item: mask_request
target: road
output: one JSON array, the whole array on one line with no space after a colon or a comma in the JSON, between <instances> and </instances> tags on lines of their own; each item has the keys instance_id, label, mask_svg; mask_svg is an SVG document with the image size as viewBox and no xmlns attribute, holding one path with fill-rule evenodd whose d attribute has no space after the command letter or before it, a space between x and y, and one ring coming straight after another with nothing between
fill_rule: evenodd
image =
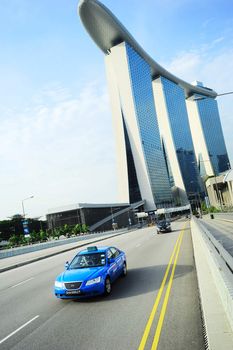
<instances>
[{"instance_id":1,"label":"road","mask_svg":"<svg viewBox=\"0 0 233 350\"><path fill-rule=\"evenodd\" d=\"M205 216L201 222L211 233L219 242L228 252L232 257L233 255L233 221L227 221L224 217L224 219L217 218L213 219L209 219L209 217Z\"/></svg>"},{"instance_id":2,"label":"road","mask_svg":"<svg viewBox=\"0 0 233 350\"><path fill-rule=\"evenodd\" d=\"M204 350L204 345L196 276L190 230L188 221L180 220L172 224L174 232L157 235L154 227L142 229L135 231L103 241L98 245L115 245L126 252L128 261L128 276L119 280L114 284L111 296L79 301L64 301L56 299L53 295L53 286L55 277L63 270L65 261L70 260L75 252L71 251L9 271L0 274L0 349L29 350L51 350L56 349L77 350L141 350L145 349ZM163 278L168 271L166 283ZM173 255L173 263L168 263Z\"/></svg>"}]
</instances>

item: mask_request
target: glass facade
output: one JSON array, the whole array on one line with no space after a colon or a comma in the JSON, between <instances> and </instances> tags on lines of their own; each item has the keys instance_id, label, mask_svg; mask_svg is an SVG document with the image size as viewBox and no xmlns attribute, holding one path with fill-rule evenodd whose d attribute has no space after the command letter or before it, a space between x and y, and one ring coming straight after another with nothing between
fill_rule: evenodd
<instances>
[{"instance_id":1,"label":"glass facade","mask_svg":"<svg viewBox=\"0 0 233 350\"><path fill-rule=\"evenodd\" d=\"M129 217L131 220L132 224L135 224L135 217L132 209L127 205L117 205L117 207L114 203L111 207L110 203L109 206L103 207L94 206L92 207L88 206L88 207L83 206L74 210L67 210L61 211L47 215L47 219L48 229L52 230L65 225L69 225L74 226L78 224L85 224L89 227L107 218L110 219L98 226L97 230L108 230L112 229L112 219L114 216L114 220L118 225L118 227L124 227L129 225ZM126 209L129 208L129 210L124 212L124 209ZM138 210L144 211L142 207Z\"/></svg>"},{"instance_id":2,"label":"glass facade","mask_svg":"<svg viewBox=\"0 0 233 350\"><path fill-rule=\"evenodd\" d=\"M218 108L216 100L209 98L204 98L204 99L196 101L204 134L208 151L213 168L216 175L229 169L229 160L226 148L223 134L219 115Z\"/></svg>"},{"instance_id":3,"label":"glass facade","mask_svg":"<svg viewBox=\"0 0 233 350\"><path fill-rule=\"evenodd\" d=\"M172 199L171 191L161 142L154 102L151 78L151 72L149 64L143 59L126 43L126 50L128 61L130 78L136 113L138 126L139 130L146 163L151 185L152 192L154 197L154 201L157 206L162 206L166 203L170 203Z\"/></svg>"},{"instance_id":4,"label":"glass facade","mask_svg":"<svg viewBox=\"0 0 233 350\"><path fill-rule=\"evenodd\" d=\"M193 143L192 140L191 133L186 106L184 90L176 84L163 77L161 77L164 95L166 103L169 120L177 156L182 176L187 194L190 197L194 193L198 193L202 192L202 185L197 166Z\"/></svg>"},{"instance_id":5,"label":"glass facade","mask_svg":"<svg viewBox=\"0 0 233 350\"><path fill-rule=\"evenodd\" d=\"M142 200L140 190L138 183L136 171L131 148L129 139L124 120L123 113L122 113L124 129L125 142L126 146L127 165L128 177L129 193L129 197L130 203L135 203Z\"/></svg>"},{"instance_id":6,"label":"glass facade","mask_svg":"<svg viewBox=\"0 0 233 350\"><path fill-rule=\"evenodd\" d=\"M172 173L172 169L170 163L167 150L165 144L165 142L162 137L162 144L164 156L166 164L167 170L169 177L170 187L171 187L175 186L174 178Z\"/></svg>"}]
</instances>

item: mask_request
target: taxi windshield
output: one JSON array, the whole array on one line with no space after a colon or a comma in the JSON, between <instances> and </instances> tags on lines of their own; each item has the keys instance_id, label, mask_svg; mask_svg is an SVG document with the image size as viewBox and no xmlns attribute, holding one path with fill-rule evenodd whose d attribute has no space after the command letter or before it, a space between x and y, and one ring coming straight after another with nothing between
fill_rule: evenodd
<instances>
[{"instance_id":1,"label":"taxi windshield","mask_svg":"<svg viewBox=\"0 0 233 350\"><path fill-rule=\"evenodd\" d=\"M105 254L103 253L94 253L90 254L81 254L76 256L71 263L69 267L69 269L75 269L86 268L104 266L105 264Z\"/></svg>"}]
</instances>

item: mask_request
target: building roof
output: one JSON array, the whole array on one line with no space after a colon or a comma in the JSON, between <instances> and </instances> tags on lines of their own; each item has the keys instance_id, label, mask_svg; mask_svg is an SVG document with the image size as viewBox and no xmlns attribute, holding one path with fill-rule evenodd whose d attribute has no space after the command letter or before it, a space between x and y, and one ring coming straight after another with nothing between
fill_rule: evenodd
<instances>
[{"instance_id":1,"label":"building roof","mask_svg":"<svg viewBox=\"0 0 233 350\"><path fill-rule=\"evenodd\" d=\"M162 76L181 86L184 90L187 98L195 94L202 95L208 97L216 98L217 94L216 92L210 89L199 86L195 86L186 82L167 71L150 57L121 23L111 12L111 11L98 1L96 0L81 0L78 7L79 14L86 29L92 38L98 46L105 54L110 54L111 48L122 42L126 42L151 66L151 75L153 80L160 76Z\"/></svg>"},{"instance_id":2,"label":"building roof","mask_svg":"<svg viewBox=\"0 0 233 350\"><path fill-rule=\"evenodd\" d=\"M48 210L48 214L52 214L59 213L63 212L68 211L86 208L93 208L91 209L98 208L108 208L123 207L127 207L131 205L128 203L108 203L102 204L84 203L75 203L77 204L73 204L60 207L52 208Z\"/></svg>"}]
</instances>

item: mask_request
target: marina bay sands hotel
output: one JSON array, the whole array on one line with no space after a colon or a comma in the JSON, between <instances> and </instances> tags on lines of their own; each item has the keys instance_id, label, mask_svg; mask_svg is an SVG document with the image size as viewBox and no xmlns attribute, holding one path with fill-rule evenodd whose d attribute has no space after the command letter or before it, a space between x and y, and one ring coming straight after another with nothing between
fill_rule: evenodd
<instances>
[{"instance_id":1,"label":"marina bay sands hotel","mask_svg":"<svg viewBox=\"0 0 233 350\"><path fill-rule=\"evenodd\" d=\"M119 201L123 203L133 203L144 199L146 211L171 205L187 205L194 194L204 195L204 186L203 179L212 176L216 176L229 169L229 161L221 125L216 98L218 93L198 82L190 84L180 79L167 71L149 56L113 14L102 4L96 0L81 0L79 4L79 15L87 31L104 55L111 103L117 149L118 180L119 186Z\"/></svg>"}]
</instances>

